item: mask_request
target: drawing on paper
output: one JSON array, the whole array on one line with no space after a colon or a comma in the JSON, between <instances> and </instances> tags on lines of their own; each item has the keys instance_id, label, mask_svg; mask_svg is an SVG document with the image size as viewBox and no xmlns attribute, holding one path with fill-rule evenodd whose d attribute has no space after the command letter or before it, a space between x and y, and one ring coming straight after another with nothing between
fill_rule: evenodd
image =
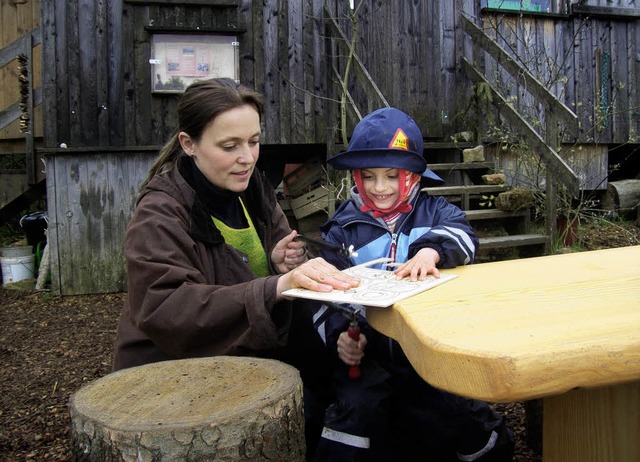
<instances>
[{"instance_id":1,"label":"drawing on paper","mask_svg":"<svg viewBox=\"0 0 640 462\"><path fill-rule=\"evenodd\" d=\"M447 282L457 277L457 275L441 273L441 278L430 276L424 281L411 281L407 278L398 281L392 271L371 268L367 267L375 262L370 262L350 268L343 271L361 280L359 287L345 291L335 290L329 293L317 292L305 289L293 289L287 290L282 294L288 296L340 303L346 303L359 304L367 306L387 307L399 301Z\"/></svg>"}]
</instances>

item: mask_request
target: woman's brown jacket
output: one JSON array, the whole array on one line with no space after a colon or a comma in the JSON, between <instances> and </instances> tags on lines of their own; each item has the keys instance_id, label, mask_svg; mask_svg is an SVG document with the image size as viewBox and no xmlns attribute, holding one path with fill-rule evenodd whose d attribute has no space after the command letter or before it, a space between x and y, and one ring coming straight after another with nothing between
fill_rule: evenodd
<instances>
[{"instance_id":1,"label":"woman's brown jacket","mask_svg":"<svg viewBox=\"0 0 640 462\"><path fill-rule=\"evenodd\" d=\"M272 268L272 276L256 278L249 267L246 255L227 245L191 186L186 181L177 166L165 174L156 175L141 193L133 216L129 224L125 241L128 293L119 321L114 361L115 370L162 360L219 355L270 356L269 352L284 345L291 316L289 302L276 303L277 272ZM243 197L268 257L276 243L291 231L286 217L276 200L274 190L264 175L256 170Z\"/></svg>"}]
</instances>

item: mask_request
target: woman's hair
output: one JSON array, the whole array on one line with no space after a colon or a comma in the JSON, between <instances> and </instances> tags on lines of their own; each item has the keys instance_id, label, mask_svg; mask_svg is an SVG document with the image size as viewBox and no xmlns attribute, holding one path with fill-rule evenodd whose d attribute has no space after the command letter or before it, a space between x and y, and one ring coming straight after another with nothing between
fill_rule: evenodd
<instances>
[{"instance_id":1,"label":"woman's hair","mask_svg":"<svg viewBox=\"0 0 640 462\"><path fill-rule=\"evenodd\" d=\"M241 84L230 78L217 78L208 80L197 81L188 86L180 98L177 106L178 126L173 135L160 151L140 189L142 190L156 174L163 174L169 171L175 163L176 159L183 153L178 136L179 132L185 132L196 142L200 140L206 128L222 113L232 109L246 105L252 105L258 113L262 114L264 102L261 94Z\"/></svg>"}]
</instances>

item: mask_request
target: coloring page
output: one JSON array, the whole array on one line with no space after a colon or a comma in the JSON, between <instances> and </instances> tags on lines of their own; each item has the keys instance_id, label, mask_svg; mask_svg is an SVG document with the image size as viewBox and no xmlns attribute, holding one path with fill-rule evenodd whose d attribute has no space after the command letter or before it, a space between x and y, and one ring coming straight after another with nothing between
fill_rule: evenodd
<instances>
[{"instance_id":1,"label":"coloring page","mask_svg":"<svg viewBox=\"0 0 640 462\"><path fill-rule=\"evenodd\" d=\"M447 282L457 277L457 275L441 273L440 279L429 275L425 281L411 281L407 278L398 280L392 271L371 268L367 267L380 261L376 260L344 270L342 271L361 280L360 285L356 288L344 291L340 290L335 290L329 293L324 293L298 288L285 291L282 295L339 303L346 303L380 307L390 306L397 302Z\"/></svg>"}]
</instances>

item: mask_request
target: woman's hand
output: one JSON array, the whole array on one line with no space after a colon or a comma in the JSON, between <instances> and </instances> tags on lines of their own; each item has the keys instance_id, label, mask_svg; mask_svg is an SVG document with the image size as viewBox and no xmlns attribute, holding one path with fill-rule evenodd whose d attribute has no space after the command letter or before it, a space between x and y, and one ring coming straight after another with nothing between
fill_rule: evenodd
<instances>
[{"instance_id":1,"label":"woman's hand","mask_svg":"<svg viewBox=\"0 0 640 462\"><path fill-rule=\"evenodd\" d=\"M427 277L430 274L439 279L440 274L436 266L440 259L440 256L438 252L432 248L427 247L418 251L415 256L397 268L394 272L398 277L398 280L410 275L410 281L424 281Z\"/></svg>"},{"instance_id":2,"label":"woman's hand","mask_svg":"<svg viewBox=\"0 0 640 462\"><path fill-rule=\"evenodd\" d=\"M273 264L277 271L282 274L286 273L292 270L308 260L306 249L304 242L296 241L294 240L297 235L297 231L293 230L290 234L278 242L272 251L271 258Z\"/></svg>"},{"instance_id":3,"label":"woman's hand","mask_svg":"<svg viewBox=\"0 0 640 462\"><path fill-rule=\"evenodd\" d=\"M337 352L340 359L348 366L358 366L364 356L364 350L367 343L367 340L365 335L361 333L357 341L351 338L347 332L342 332L339 337L337 343Z\"/></svg>"},{"instance_id":4,"label":"woman's hand","mask_svg":"<svg viewBox=\"0 0 640 462\"><path fill-rule=\"evenodd\" d=\"M335 289L342 290L348 290L358 286L361 281L339 270L322 258L315 258L307 261L294 269L279 277L277 289L279 299L281 296L282 292L294 288L304 288L319 292L330 292Z\"/></svg>"}]
</instances>

